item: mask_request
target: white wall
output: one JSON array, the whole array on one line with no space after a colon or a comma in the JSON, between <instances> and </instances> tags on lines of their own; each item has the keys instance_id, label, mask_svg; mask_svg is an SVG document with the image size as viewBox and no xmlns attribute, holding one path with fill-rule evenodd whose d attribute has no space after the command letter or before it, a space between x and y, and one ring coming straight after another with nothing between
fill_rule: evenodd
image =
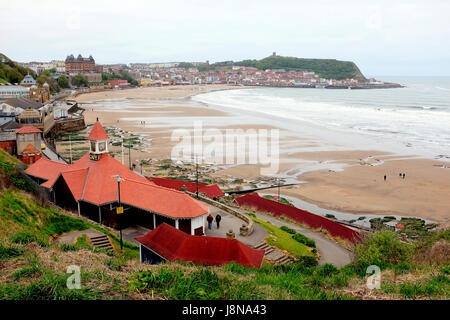
<instances>
[{"instance_id":1,"label":"white wall","mask_svg":"<svg viewBox=\"0 0 450 320\"><path fill-rule=\"evenodd\" d=\"M195 218L191 219L191 235L194 235L194 231L196 228L203 227L204 229L205 225L205 224L207 213L203 215Z\"/></svg>"}]
</instances>

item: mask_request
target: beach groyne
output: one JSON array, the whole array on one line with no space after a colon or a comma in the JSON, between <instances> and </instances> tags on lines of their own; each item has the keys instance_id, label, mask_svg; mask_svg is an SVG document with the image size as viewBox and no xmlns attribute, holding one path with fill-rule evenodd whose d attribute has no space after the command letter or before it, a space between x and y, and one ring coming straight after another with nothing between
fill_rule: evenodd
<instances>
[{"instance_id":1,"label":"beach groyne","mask_svg":"<svg viewBox=\"0 0 450 320\"><path fill-rule=\"evenodd\" d=\"M252 193L235 199L239 206L244 206L256 209L257 211L268 212L276 216L282 216L316 229L325 229L333 236L341 238L349 241L355 243L361 240L359 232L331 220L304 210L272 200L261 197L256 193Z\"/></svg>"}]
</instances>

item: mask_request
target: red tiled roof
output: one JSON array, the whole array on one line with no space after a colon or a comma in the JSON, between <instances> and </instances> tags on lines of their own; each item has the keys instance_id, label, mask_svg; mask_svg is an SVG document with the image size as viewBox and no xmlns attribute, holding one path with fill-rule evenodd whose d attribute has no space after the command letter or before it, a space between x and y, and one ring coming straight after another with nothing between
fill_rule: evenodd
<instances>
[{"instance_id":1,"label":"red tiled roof","mask_svg":"<svg viewBox=\"0 0 450 320\"><path fill-rule=\"evenodd\" d=\"M100 122L97 121L94 125L88 137L89 140L100 140L109 139L109 138Z\"/></svg>"},{"instance_id":2,"label":"red tiled roof","mask_svg":"<svg viewBox=\"0 0 450 320\"><path fill-rule=\"evenodd\" d=\"M103 154L98 161L89 160L89 152L72 165L68 165L53 161L42 159L30 166L25 172L30 175L47 180L42 186L51 189L61 174L76 201L83 200L97 205L101 205L118 201L118 188L116 180L111 176L118 175L124 179L120 186L122 203L173 218L194 218L208 213L208 208L185 193L155 185L144 177L130 170L108 154Z\"/></svg>"},{"instance_id":3,"label":"red tiled roof","mask_svg":"<svg viewBox=\"0 0 450 320\"><path fill-rule=\"evenodd\" d=\"M160 186L177 190L181 190L185 185L188 192L195 193L197 189L196 183L194 182L180 180L155 177L150 177L151 180L156 184ZM217 197L224 196L224 194L217 184L211 185L207 185L198 183L199 193L205 193L209 198L213 198Z\"/></svg>"},{"instance_id":4,"label":"red tiled roof","mask_svg":"<svg viewBox=\"0 0 450 320\"><path fill-rule=\"evenodd\" d=\"M35 133L40 133L41 131L41 130L33 126L23 126L15 131L16 134Z\"/></svg>"},{"instance_id":5,"label":"red tiled roof","mask_svg":"<svg viewBox=\"0 0 450 320\"><path fill-rule=\"evenodd\" d=\"M172 261L179 261L192 262L197 264L218 266L233 262L236 262L244 266L260 268L264 255L264 250L257 250L249 247L236 239L189 235L165 223L163 223L155 229L143 236L134 238L140 243L166 259Z\"/></svg>"},{"instance_id":6,"label":"red tiled roof","mask_svg":"<svg viewBox=\"0 0 450 320\"><path fill-rule=\"evenodd\" d=\"M32 165L24 171L29 175L46 180L46 182L41 184L43 186L47 188L51 188L55 182L59 175L61 171L70 167L70 165L63 163L50 160L43 158L41 158Z\"/></svg>"},{"instance_id":7,"label":"red tiled roof","mask_svg":"<svg viewBox=\"0 0 450 320\"><path fill-rule=\"evenodd\" d=\"M40 153L40 152L34 145L30 144L28 144L24 149L22 152L23 154L28 153Z\"/></svg>"}]
</instances>

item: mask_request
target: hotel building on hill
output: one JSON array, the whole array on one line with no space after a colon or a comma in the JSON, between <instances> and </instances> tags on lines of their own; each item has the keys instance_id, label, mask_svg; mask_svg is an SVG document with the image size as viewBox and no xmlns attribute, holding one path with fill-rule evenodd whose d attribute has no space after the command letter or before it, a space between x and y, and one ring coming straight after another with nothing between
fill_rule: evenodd
<instances>
[{"instance_id":1,"label":"hotel building on hill","mask_svg":"<svg viewBox=\"0 0 450 320\"><path fill-rule=\"evenodd\" d=\"M74 74L90 72L96 72L95 61L92 56L85 58L80 55L76 58L72 55L68 55L65 61L65 69L66 73L70 74Z\"/></svg>"}]
</instances>

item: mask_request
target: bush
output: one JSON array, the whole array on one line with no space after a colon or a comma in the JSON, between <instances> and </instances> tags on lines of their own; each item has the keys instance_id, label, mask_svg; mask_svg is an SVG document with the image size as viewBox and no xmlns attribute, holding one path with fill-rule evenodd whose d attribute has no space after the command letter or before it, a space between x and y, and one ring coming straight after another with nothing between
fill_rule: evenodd
<instances>
[{"instance_id":1,"label":"bush","mask_svg":"<svg viewBox=\"0 0 450 320\"><path fill-rule=\"evenodd\" d=\"M316 246L314 240L310 239L299 233L294 233L296 234L293 234L292 238L297 241L303 244L304 244L309 247L316 248Z\"/></svg>"},{"instance_id":2,"label":"bush","mask_svg":"<svg viewBox=\"0 0 450 320\"><path fill-rule=\"evenodd\" d=\"M296 231L290 228L285 226L281 226L280 229L291 234L295 234L296 232Z\"/></svg>"},{"instance_id":3,"label":"bush","mask_svg":"<svg viewBox=\"0 0 450 320\"><path fill-rule=\"evenodd\" d=\"M298 258L298 263L306 267L314 267L318 265L318 261L314 257L308 256L302 256Z\"/></svg>"},{"instance_id":4,"label":"bush","mask_svg":"<svg viewBox=\"0 0 450 320\"><path fill-rule=\"evenodd\" d=\"M355 257L353 263L359 274L364 275L367 267L371 265L377 265L381 270L391 265L396 265L402 262L408 262L410 258L412 250L411 246L408 244L400 241L395 233L390 231L382 231L375 233L356 246L355 253Z\"/></svg>"},{"instance_id":5,"label":"bush","mask_svg":"<svg viewBox=\"0 0 450 320\"><path fill-rule=\"evenodd\" d=\"M334 265L330 264L325 264L317 269L317 274L320 276L325 277L329 277L335 274L339 273L339 271Z\"/></svg>"}]
</instances>

